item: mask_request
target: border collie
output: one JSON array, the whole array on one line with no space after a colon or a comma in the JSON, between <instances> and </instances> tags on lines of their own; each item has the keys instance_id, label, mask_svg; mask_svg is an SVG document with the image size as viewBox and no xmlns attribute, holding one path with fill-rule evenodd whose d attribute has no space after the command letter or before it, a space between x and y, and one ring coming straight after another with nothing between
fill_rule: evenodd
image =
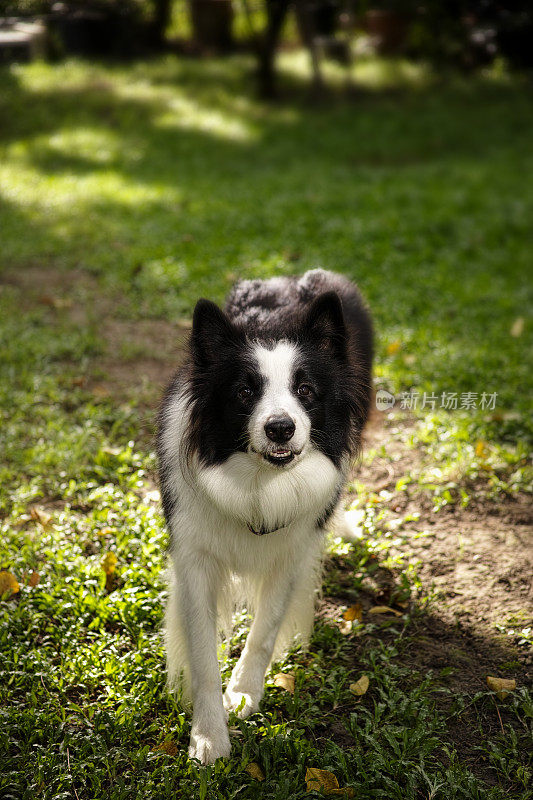
<instances>
[{"instance_id":1,"label":"border collie","mask_svg":"<svg viewBox=\"0 0 533 800\"><path fill-rule=\"evenodd\" d=\"M356 286L340 275L316 269L298 278L285 277L238 282L230 294L224 311L208 300L200 299L195 309L187 359L168 387L159 415L158 446L162 502L171 538L171 582L165 624L169 686L182 686L184 698L194 702L189 755L206 764L231 753L226 714L233 710L243 718L257 711L264 689L265 673L272 659L286 648L297 635L304 644L312 628L326 524L335 511L352 458L358 453L371 398L372 332L370 318ZM244 599L254 618L246 643L223 695L217 652L217 636L225 610L230 612L237 596Z\"/></svg>"}]
</instances>

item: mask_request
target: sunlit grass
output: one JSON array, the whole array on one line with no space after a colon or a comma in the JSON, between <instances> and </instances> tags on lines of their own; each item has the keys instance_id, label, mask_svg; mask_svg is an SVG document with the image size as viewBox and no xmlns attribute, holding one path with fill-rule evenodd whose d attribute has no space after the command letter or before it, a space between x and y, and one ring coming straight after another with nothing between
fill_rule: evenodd
<instances>
[{"instance_id":1,"label":"sunlit grass","mask_svg":"<svg viewBox=\"0 0 533 800\"><path fill-rule=\"evenodd\" d=\"M349 65L343 65L329 59L321 59L321 75L330 87L338 88L349 84L354 90L369 91L407 88L411 89L424 88L434 82L435 78L428 66L424 64L417 64L401 59L377 59L373 57L359 55L355 52ZM278 56L277 63L281 72L290 77L306 82L310 76L310 53L298 49L283 52Z\"/></svg>"}]
</instances>

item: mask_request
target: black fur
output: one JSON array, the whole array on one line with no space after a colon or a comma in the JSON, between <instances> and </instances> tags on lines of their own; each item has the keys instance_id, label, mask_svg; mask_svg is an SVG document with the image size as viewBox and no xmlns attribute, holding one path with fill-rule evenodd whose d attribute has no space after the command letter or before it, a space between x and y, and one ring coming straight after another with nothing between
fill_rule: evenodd
<instances>
[{"instance_id":1,"label":"black fur","mask_svg":"<svg viewBox=\"0 0 533 800\"><path fill-rule=\"evenodd\" d=\"M335 511L341 495L341 487L339 487L336 493L332 499L330 503L324 510L320 516L316 521L316 527L319 528L324 529Z\"/></svg>"},{"instance_id":2,"label":"black fur","mask_svg":"<svg viewBox=\"0 0 533 800\"><path fill-rule=\"evenodd\" d=\"M368 417L371 399L371 372L373 353L373 336L370 315L356 286L342 275L322 270L313 270L300 277L282 277L265 281L255 280L236 283L225 305L228 316L252 338L274 342L285 337L298 342L303 353L302 368L314 374L319 385L325 388L319 407L314 409L315 419L312 434L313 440L333 461L337 464L344 452L355 455L360 449L360 435Z\"/></svg>"}]
</instances>

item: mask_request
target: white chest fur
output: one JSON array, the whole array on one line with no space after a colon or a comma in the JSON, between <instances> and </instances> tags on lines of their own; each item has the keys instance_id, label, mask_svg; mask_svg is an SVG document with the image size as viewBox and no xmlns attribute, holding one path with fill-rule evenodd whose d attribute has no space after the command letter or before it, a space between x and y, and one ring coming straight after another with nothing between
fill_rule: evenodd
<instances>
[{"instance_id":1,"label":"white chest fur","mask_svg":"<svg viewBox=\"0 0 533 800\"><path fill-rule=\"evenodd\" d=\"M342 474L327 457L315 450L311 450L295 464L287 468L278 469L267 464L258 463L256 454L235 453L224 464L199 469L197 475L198 485L206 497L226 517L257 528L264 527L271 530L300 522L314 522L331 503L342 481Z\"/></svg>"}]
</instances>

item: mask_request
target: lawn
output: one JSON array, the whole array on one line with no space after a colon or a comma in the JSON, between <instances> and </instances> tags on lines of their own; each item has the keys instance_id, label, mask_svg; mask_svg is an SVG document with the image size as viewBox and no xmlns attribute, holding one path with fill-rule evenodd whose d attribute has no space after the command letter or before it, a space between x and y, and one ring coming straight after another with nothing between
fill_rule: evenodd
<instances>
[{"instance_id":1,"label":"lawn","mask_svg":"<svg viewBox=\"0 0 533 800\"><path fill-rule=\"evenodd\" d=\"M527 599L508 568L509 597L494 592L494 618L464 601L467 617L427 568L445 539L458 564L470 548L467 530L494 530L469 560L491 550L501 529L521 540L531 482L530 351L533 106L527 81L498 71L475 78L438 80L409 65L361 64L357 92L348 98L336 89L317 106L306 101L298 54L283 58L285 99L271 107L255 99L247 58L200 62L167 58L128 65L61 64L2 67L0 74L0 372L0 567L17 579L0 600L0 798L291 798L323 796L305 785L307 768L329 770L358 800L530 799L531 702L525 679L531 635ZM166 544L155 479L154 412L162 386L179 357L194 303L202 294L220 302L236 278L301 272L317 266L340 271L358 281L373 311L377 335L376 388L418 396L417 408L396 408L373 422L361 471L355 473L346 499L361 517L364 535L357 547L330 540L323 593L310 652L293 651L269 676L261 712L247 721L232 720L233 757L203 770L186 758L189 718L177 700L166 693L161 632ZM517 689L502 701L484 683L489 674L517 679ZM246 620L238 619L226 675L242 645ZM294 695L273 684L275 671L295 675ZM364 674L369 678L368 692L358 697L348 688ZM442 394L457 393L458 410L440 409ZM363 615L347 625L342 613L360 602ZM419 658L427 643L443 645L438 657ZM371 614L374 606L391 605L397 613ZM482 407L481 394L496 395L493 408ZM501 559L514 557L507 538ZM475 408L460 408L473 392Z\"/></svg>"}]
</instances>

